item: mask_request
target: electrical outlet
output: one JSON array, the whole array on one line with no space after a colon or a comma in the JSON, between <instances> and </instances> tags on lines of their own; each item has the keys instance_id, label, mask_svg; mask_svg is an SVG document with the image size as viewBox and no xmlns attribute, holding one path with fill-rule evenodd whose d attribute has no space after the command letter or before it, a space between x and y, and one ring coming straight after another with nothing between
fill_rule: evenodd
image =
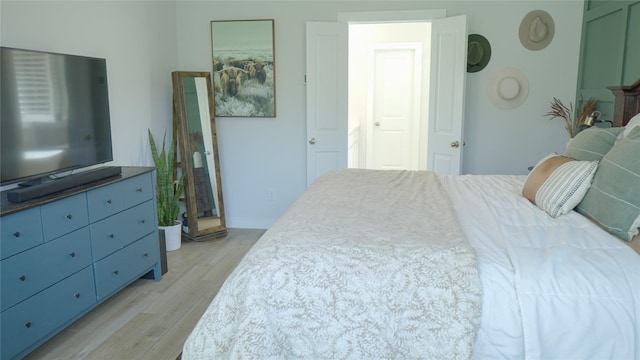
<instances>
[{"instance_id":1,"label":"electrical outlet","mask_svg":"<svg viewBox=\"0 0 640 360\"><path fill-rule=\"evenodd\" d=\"M276 201L276 193L274 188L270 188L268 189L267 190L267 197L268 201Z\"/></svg>"}]
</instances>

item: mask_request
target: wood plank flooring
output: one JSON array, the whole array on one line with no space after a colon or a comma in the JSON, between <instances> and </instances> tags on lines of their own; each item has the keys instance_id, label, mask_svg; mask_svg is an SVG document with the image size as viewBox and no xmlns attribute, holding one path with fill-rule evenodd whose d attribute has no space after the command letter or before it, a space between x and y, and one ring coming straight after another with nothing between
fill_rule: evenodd
<instances>
[{"instance_id":1,"label":"wood plank flooring","mask_svg":"<svg viewBox=\"0 0 640 360\"><path fill-rule=\"evenodd\" d=\"M138 280L90 312L26 357L30 360L39 359L126 359L173 360L180 354L184 342L226 278L265 230L253 229L229 229L226 237L203 242L183 242L181 249L168 253L168 271L159 282L144 279Z\"/></svg>"}]
</instances>

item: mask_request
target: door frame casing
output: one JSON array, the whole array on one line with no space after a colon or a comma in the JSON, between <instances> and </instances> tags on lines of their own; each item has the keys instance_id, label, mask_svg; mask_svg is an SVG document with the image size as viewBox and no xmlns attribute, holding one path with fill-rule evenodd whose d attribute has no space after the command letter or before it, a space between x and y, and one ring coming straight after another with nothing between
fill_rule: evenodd
<instances>
[{"instance_id":1,"label":"door frame casing","mask_svg":"<svg viewBox=\"0 0 640 360\"><path fill-rule=\"evenodd\" d=\"M442 18L446 16L446 10L426 10L422 11L372 12L344 13L339 13L338 18L339 22L334 23L337 27L341 22L345 28L348 22L358 22L362 23L371 22L382 22L386 21L390 22L409 21L415 22L422 21L430 21ZM345 123L340 126L344 127L344 131L341 135L343 138L344 147L342 156L338 159L337 156L334 162L335 169L347 167L348 157L347 148L348 126L348 108L346 104L348 95L345 95L344 105L341 100L336 98L332 104L341 111L344 110L344 113L336 114L335 122L336 121ZM310 185L319 175L331 169L327 168L320 171L309 163L313 151L308 144L307 147L307 184ZM309 117L310 107L315 106L309 104L309 74L307 74L307 140L309 140L310 132L314 132L310 128L310 121L313 120ZM464 61L466 61L466 16L460 15L455 18L464 18L464 39L460 36L460 41L464 40ZM333 66L345 74L345 81L348 74L346 70L348 62L348 58L341 66ZM310 72L309 65L309 41L307 41L307 72ZM347 85L344 89L337 87L334 95L338 97L338 92L346 91ZM462 146L464 142L460 132L458 140ZM462 104L464 104L464 83L463 81L462 92ZM307 30L310 23L319 24L318 22L307 22ZM333 153L338 154L343 150L338 149ZM459 75L463 77L466 75L466 71ZM416 19L417 16L422 16L422 19ZM331 24L329 21L323 24ZM430 129L432 124L428 124ZM461 169L457 169L458 174ZM462 117L461 122L465 121ZM317 81L317 77L313 81Z\"/></svg>"}]
</instances>

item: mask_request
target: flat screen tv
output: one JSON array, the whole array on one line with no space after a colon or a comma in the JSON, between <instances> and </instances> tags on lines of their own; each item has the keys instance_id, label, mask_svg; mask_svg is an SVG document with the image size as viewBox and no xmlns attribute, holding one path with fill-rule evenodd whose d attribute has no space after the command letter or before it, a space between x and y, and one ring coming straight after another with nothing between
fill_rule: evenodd
<instances>
[{"instance_id":1,"label":"flat screen tv","mask_svg":"<svg viewBox=\"0 0 640 360\"><path fill-rule=\"evenodd\" d=\"M108 95L106 59L1 47L0 95L0 145L0 184L4 185L29 180L36 184L41 179L55 178L55 174L107 162L113 160Z\"/></svg>"}]
</instances>

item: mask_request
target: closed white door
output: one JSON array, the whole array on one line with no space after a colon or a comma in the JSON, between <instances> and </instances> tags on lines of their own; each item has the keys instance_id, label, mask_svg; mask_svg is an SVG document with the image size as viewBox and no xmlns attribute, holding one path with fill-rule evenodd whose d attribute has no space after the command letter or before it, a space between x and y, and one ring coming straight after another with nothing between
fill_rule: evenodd
<instances>
[{"instance_id":1,"label":"closed white door","mask_svg":"<svg viewBox=\"0 0 640 360\"><path fill-rule=\"evenodd\" d=\"M467 31L466 15L434 20L432 24L430 99L428 133L427 168L441 174L457 174L461 172L463 141L464 98L466 71Z\"/></svg>"},{"instance_id":2,"label":"closed white door","mask_svg":"<svg viewBox=\"0 0 640 360\"><path fill-rule=\"evenodd\" d=\"M401 43L395 42L387 44L376 44L369 59L373 63L368 67L371 71L369 98L368 103L371 107L367 124L368 134L367 138L372 140L367 142L367 168L376 169L401 169L418 170L418 154L420 107L421 62L422 54L421 43Z\"/></svg>"},{"instance_id":3,"label":"closed white door","mask_svg":"<svg viewBox=\"0 0 640 360\"><path fill-rule=\"evenodd\" d=\"M307 158L307 186L324 173L336 169L347 167L348 89L348 32L347 23L308 22L306 26L306 72Z\"/></svg>"}]
</instances>

